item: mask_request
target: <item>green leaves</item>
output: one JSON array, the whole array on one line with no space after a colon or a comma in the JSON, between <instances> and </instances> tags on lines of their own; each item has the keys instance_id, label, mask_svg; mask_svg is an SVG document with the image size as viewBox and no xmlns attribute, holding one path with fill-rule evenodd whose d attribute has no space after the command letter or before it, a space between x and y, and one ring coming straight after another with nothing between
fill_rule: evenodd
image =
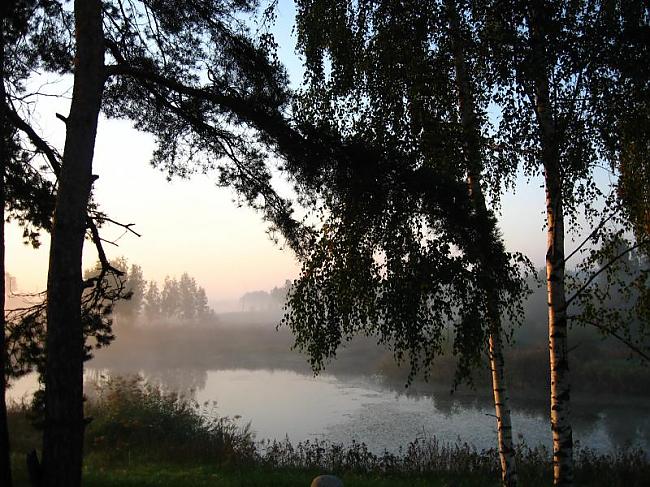
<instances>
[{"instance_id":1,"label":"green leaves","mask_svg":"<svg viewBox=\"0 0 650 487\"><path fill-rule=\"evenodd\" d=\"M341 141L328 169L320 172L322 205L328 217L308 247L302 274L292 289L285 319L296 336L296 346L308 352L317 371L345 340L357 333L372 335L393 349L397 361L408 361L412 375L421 370L427 373L449 336L460 361L459 380L467 378L472 367L480 362L490 328L486 303L488 289L517 322L526 287L519 275L520 266L504 252L492 213L478 211L469 196L466 178L470 163L495 170L487 178L498 196L501 182L511 176L514 167L489 147L487 111L490 87L484 62L480 59L475 26L467 23L461 32L469 66L472 70L471 87L476 93L474 117L482 161L467 156L464 128L459 117L459 104L446 6L439 2L298 2L298 48L306 58L306 84L294 108L304 125L312 124Z\"/></svg>"}]
</instances>

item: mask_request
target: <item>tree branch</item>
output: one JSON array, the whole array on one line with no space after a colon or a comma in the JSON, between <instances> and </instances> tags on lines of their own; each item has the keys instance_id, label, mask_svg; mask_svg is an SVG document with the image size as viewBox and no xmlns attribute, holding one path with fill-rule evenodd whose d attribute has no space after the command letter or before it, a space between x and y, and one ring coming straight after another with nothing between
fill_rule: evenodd
<instances>
[{"instance_id":1,"label":"tree branch","mask_svg":"<svg viewBox=\"0 0 650 487\"><path fill-rule=\"evenodd\" d=\"M650 362L650 355L644 351L628 339L622 336L615 331L611 329L606 326L593 321L584 319L582 316L578 315L576 316L570 316L566 318L569 319L577 320L595 327L604 332L612 336L618 340L629 348L636 353L646 361Z\"/></svg>"},{"instance_id":2,"label":"tree branch","mask_svg":"<svg viewBox=\"0 0 650 487\"><path fill-rule=\"evenodd\" d=\"M41 138L31 126L11 107L5 103L2 104L3 111L10 121L20 130L25 133L28 138L37 150L41 152L46 158L57 178L60 172L61 166L60 162L61 158L57 151Z\"/></svg>"},{"instance_id":3,"label":"tree branch","mask_svg":"<svg viewBox=\"0 0 650 487\"><path fill-rule=\"evenodd\" d=\"M565 309L569 306L571 302L575 299L593 282L595 278L614 264L614 263L633 250L646 244L650 243L650 240L643 240L621 252L612 259L590 277L566 302Z\"/></svg>"},{"instance_id":4,"label":"tree branch","mask_svg":"<svg viewBox=\"0 0 650 487\"><path fill-rule=\"evenodd\" d=\"M599 230L603 228L606 223L615 215L618 208L617 206L616 211L612 212L608 217L601 221L597 227L581 242L579 246L566 257L564 259L565 263L578 252L579 252L582 247L590 240L594 237Z\"/></svg>"},{"instance_id":5,"label":"tree branch","mask_svg":"<svg viewBox=\"0 0 650 487\"><path fill-rule=\"evenodd\" d=\"M97 212L96 212L88 217L101 223L108 222L123 228L138 237L141 237L142 235L131 228L136 224L132 223L125 224L112 219L106 216L105 214Z\"/></svg>"},{"instance_id":6,"label":"tree branch","mask_svg":"<svg viewBox=\"0 0 650 487\"><path fill-rule=\"evenodd\" d=\"M2 109L9 119L17 128L26 134L30 141L47 159L57 179L61 169L60 156L54 148L50 147L22 117L11 107L3 103ZM124 228L139 237L142 236L131 228L135 224L123 224L109 218L104 215L98 216L96 213L95 216L88 215L87 220L87 226L90 230L92 239L97 250L102 267L102 272L99 279L103 278L107 270L121 276L125 273L111 266L106 256L98 230L93 218L103 221L108 221ZM92 279L87 281L84 285L89 287L96 279Z\"/></svg>"}]
</instances>

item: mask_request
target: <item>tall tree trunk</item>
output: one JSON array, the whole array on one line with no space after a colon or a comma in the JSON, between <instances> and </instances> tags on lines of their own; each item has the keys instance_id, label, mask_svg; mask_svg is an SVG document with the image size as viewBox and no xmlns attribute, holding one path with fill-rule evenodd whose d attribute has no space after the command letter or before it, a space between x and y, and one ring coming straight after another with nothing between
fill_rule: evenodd
<instances>
[{"instance_id":1,"label":"tall tree trunk","mask_svg":"<svg viewBox=\"0 0 650 487\"><path fill-rule=\"evenodd\" d=\"M43 486L79 487L81 482L84 425L83 408L83 370L84 342L81 318L82 267L82 254L86 223L87 208L92 182L92 164L99 111L105 76L101 0L77 0L74 5L76 48L73 94L69 116L66 123L66 138L59 182L51 242L47 294L47 324L45 390L45 425L43 441Z\"/></svg>"},{"instance_id":2,"label":"tall tree trunk","mask_svg":"<svg viewBox=\"0 0 650 487\"><path fill-rule=\"evenodd\" d=\"M6 398L6 368L7 352L5 330L5 251L5 234L4 230L5 216L5 160L8 148L6 142L8 123L3 115L0 151L2 155L0 163L0 271L2 275L0 285L0 307L1 311L0 320L0 485L10 487L12 484L9 437Z\"/></svg>"},{"instance_id":3,"label":"tall tree trunk","mask_svg":"<svg viewBox=\"0 0 650 487\"><path fill-rule=\"evenodd\" d=\"M5 181L6 166L9 156L9 141L11 133L10 125L3 110L0 129L0 272L1 276L0 289L0 414L0 484L7 487L11 487L12 483L10 456L10 447L8 429L6 399L6 365L7 355L5 329L5 240L4 226L5 222L5 200L6 196ZM9 7L4 5L0 19L0 102L4 104L6 100L5 81L4 31L5 17Z\"/></svg>"},{"instance_id":4,"label":"tall tree trunk","mask_svg":"<svg viewBox=\"0 0 650 487\"><path fill-rule=\"evenodd\" d=\"M546 266L549 329L549 342L551 386L551 423L553 442L554 486L568 486L573 484L573 448L572 429L570 417L570 387L568 357L566 299L564 285L565 266L564 261L564 223L560 177L557 167L545 167L547 223L547 243Z\"/></svg>"},{"instance_id":5,"label":"tall tree trunk","mask_svg":"<svg viewBox=\"0 0 650 487\"><path fill-rule=\"evenodd\" d=\"M498 301L489 271L491 264L489 254L480 250L481 266L485 275L482 279L487 299L487 314L489 321L489 355L495 411L497 421L498 445L501 466L502 482L503 487L513 487L517 485L517 471L513 441L510 409L505 376L505 362L502 343L502 326ZM481 157L480 140L475 101L466 60L459 15L454 0L446 0L448 13L459 108L463 131L464 149L467 162L468 174L467 178L469 195L478 215L487 223L489 219L485 198L480 184L481 172L483 165Z\"/></svg>"},{"instance_id":6,"label":"tall tree trunk","mask_svg":"<svg viewBox=\"0 0 650 487\"><path fill-rule=\"evenodd\" d=\"M535 3L530 11L531 44L533 65L532 74L534 89L533 103L540 131L541 155L544 168L547 220L547 242L546 265L551 393L550 415L553 440L553 454L554 486L569 486L573 484L573 448L572 429L570 417L570 389L567 340L567 320L565 286L564 223L562 185L558 139L549 93L549 71L544 28L546 21L545 5L541 1Z\"/></svg>"}]
</instances>

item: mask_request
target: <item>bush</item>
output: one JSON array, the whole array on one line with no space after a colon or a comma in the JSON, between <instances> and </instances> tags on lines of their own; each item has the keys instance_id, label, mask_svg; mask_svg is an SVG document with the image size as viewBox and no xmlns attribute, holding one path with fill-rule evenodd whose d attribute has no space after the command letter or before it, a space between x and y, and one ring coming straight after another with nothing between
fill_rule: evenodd
<instances>
[{"instance_id":1,"label":"bush","mask_svg":"<svg viewBox=\"0 0 650 487\"><path fill-rule=\"evenodd\" d=\"M249 425L239 426L236 418L220 417L215 413L215 403L200 405L195 401L174 393L165 392L159 387L147 383L140 377L117 378L105 379L95 385L92 399L87 402L86 415L93 418L86 432L87 453L100 453L114 459L130 459L135 455L141 460L186 461L206 461L218 463L245 461L255 452L255 444Z\"/></svg>"}]
</instances>

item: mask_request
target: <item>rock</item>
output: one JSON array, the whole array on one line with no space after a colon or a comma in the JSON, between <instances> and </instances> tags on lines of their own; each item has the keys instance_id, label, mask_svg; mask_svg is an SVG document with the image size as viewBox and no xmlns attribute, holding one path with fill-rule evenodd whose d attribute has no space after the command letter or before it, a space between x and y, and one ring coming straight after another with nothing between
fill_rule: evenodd
<instances>
[{"instance_id":1,"label":"rock","mask_svg":"<svg viewBox=\"0 0 650 487\"><path fill-rule=\"evenodd\" d=\"M310 487L343 487L344 485L341 479L333 475L321 475L315 478L314 478L312 482Z\"/></svg>"}]
</instances>

